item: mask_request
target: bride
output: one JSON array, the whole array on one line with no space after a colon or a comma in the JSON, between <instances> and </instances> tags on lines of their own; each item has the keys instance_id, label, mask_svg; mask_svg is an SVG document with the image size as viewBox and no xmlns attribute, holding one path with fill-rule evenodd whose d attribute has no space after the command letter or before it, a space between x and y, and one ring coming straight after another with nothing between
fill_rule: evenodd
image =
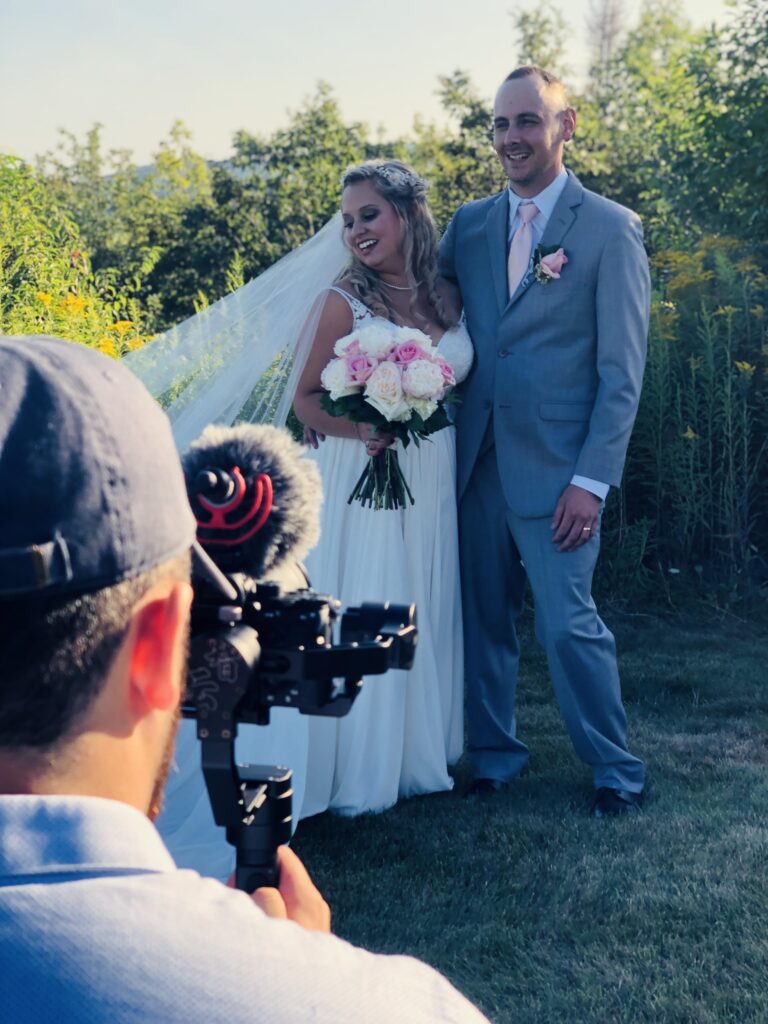
<instances>
[{"instance_id":1,"label":"bride","mask_svg":"<svg viewBox=\"0 0 768 1024\"><path fill-rule=\"evenodd\" d=\"M348 267L336 285L328 291L294 398L295 415L312 431L325 437L315 455L323 479L325 498L320 541L306 564L314 587L338 595L345 604L386 600L418 604L419 645L413 670L369 678L347 718L309 721L309 756L303 816L330 808L347 815L386 809L400 797L451 789L447 765L458 760L462 750L463 663L455 495L455 443L453 426L438 432L420 445L398 446L400 464L415 501L404 509L376 511L347 501L367 457L378 453L393 440L377 434L371 425L334 417L322 410L320 376L338 340L368 322L417 328L428 335L461 381L472 364L472 346L460 316L457 292L437 275L437 236L426 198L426 184L409 167L397 161L370 161L347 170L342 181L343 238L350 254Z\"/></svg>"},{"instance_id":2,"label":"bride","mask_svg":"<svg viewBox=\"0 0 768 1024\"><path fill-rule=\"evenodd\" d=\"M284 424L294 398L301 419L327 438L312 456L322 472L325 494L321 542L307 563L313 587L340 597L345 606L368 601L417 602L420 637L414 669L370 678L346 720L309 719L288 709L275 712L270 727L240 726L237 749L238 761L287 764L293 771L295 819L331 808L347 815L386 808L400 796L444 790L452 785L445 766L459 758L462 747L462 650L456 526L454 437L452 426L400 454L401 465L417 502L403 511L375 511L345 504L366 458L389 441L343 419L334 420L319 409L319 375L335 342L362 320L413 325L431 336L460 380L472 364L472 348L450 285L436 278L436 237L422 179L397 161L371 161L344 174L342 211L309 241L249 283L126 358L131 368L166 406L179 450L185 449L209 423L260 422ZM183 721L159 827L177 863L225 878L234 856L213 821L200 768L194 722Z\"/></svg>"}]
</instances>

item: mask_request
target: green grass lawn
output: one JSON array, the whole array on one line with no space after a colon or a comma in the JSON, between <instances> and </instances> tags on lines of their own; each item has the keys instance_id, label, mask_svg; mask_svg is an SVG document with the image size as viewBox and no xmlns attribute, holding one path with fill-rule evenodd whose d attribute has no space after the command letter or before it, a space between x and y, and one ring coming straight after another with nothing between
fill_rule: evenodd
<instances>
[{"instance_id":1,"label":"green grass lawn","mask_svg":"<svg viewBox=\"0 0 768 1024\"><path fill-rule=\"evenodd\" d=\"M519 728L532 753L529 773L506 792L482 804L450 793L412 799L385 813L348 820L326 814L301 823L294 843L333 908L335 933L375 951L412 953L438 967L495 1021L513 1024L645 1024L768 1023L768 633L765 627L737 622L671 623L652 617L626 618L606 615L617 636L632 747L649 765L651 797L642 816L600 822L589 818L590 773L573 755L550 690L544 658L526 629L519 701ZM469 777L463 761L455 770L458 794Z\"/></svg>"}]
</instances>

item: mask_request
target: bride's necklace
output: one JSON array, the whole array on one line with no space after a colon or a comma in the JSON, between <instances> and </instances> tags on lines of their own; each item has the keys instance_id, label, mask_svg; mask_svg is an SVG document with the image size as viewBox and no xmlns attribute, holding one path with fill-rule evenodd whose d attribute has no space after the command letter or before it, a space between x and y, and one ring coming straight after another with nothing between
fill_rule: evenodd
<instances>
[{"instance_id":1,"label":"bride's necklace","mask_svg":"<svg viewBox=\"0 0 768 1024\"><path fill-rule=\"evenodd\" d=\"M387 283L382 278L381 283L385 287L393 290L404 291L410 291L412 290L411 286L400 286L393 284ZM416 289L421 286L422 282L415 282L414 288Z\"/></svg>"}]
</instances>

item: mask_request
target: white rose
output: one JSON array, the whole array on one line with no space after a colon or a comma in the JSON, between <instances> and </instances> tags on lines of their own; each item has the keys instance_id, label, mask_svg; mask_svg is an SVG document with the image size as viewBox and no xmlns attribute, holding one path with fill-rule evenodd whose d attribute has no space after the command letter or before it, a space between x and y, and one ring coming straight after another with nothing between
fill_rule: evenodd
<instances>
[{"instance_id":1,"label":"white rose","mask_svg":"<svg viewBox=\"0 0 768 1024\"><path fill-rule=\"evenodd\" d=\"M359 342L359 337L358 332L353 332L339 339L338 339L334 346L334 354L339 357L345 355L348 349L354 346L356 342Z\"/></svg>"},{"instance_id":2,"label":"white rose","mask_svg":"<svg viewBox=\"0 0 768 1024\"><path fill-rule=\"evenodd\" d=\"M383 362L372 373L365 386L365 399L372 407L376 409L389 421L407 420L410 415L410 409L403 396L400 371L394 363Z\"/></svg>"},{"instance_id":3,"label":"white rose","mask_svg":"<svg viewBox=\"0 0 768 1024\"><path fill-rule=\"evenodd\" d=\"M332 400L336 400L341 397L360 392L361 385L350 381L347 374L346 360L338 358L330 361L323 370L321 374L321 383L324 389L328 391Z\"/></svg>"},{"instance_id":4,"label":"white rose","mask_svg":"<svg viewBox=\"0 0 768 1024\"><path fill-rule=\"evenodd\" d=\"M442 396L445 385L443 373L439 366L427 360L417 359L408 364L403 372L402 385L404 392L410 397L420 399L434 399Z\"/></svg>"},{"instance_id":5,"label":"white rose","mask_svg":"<svg viewBox=\"0 0 768 1024\"><path fill-rule=\"evenodd\" d=\"M373 359L382 360L386 358L396 343L395 332L386 327L375 324L371 324L359 330L357 334L361 352Z\"/></svg>"},{"instance_id":6,"label":"white rose","mask_svg":"<svg viewBox=\"0 0 768 1024\"><path fill-rule=\"evenodd\" d=\"M426 421L435 412L438 407L438 403L432 400L424 399L410 398L409 403L410 407L421 416L422 420Z\"/></svg>"}]
</instances>

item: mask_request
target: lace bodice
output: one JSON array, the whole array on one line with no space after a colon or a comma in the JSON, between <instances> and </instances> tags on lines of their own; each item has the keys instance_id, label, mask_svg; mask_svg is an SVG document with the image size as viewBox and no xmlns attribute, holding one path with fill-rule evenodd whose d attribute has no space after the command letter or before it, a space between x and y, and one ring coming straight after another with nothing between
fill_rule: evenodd
<instances>
[{"instance_id":1,"label":"lace bodice","mask_svg":"<svg viewBox=\"0 0 768 1024\"><path fill-rule=\"evenodd\" d=\"M468 376L474 357L474 352L463 311L459 323L445 332L437 345L438 352L452 367L457 384L461 382ZM353 313L353 330L366 321L374 320L396 327L392 322L374 314L364 303L341 288L333 287L332 290L343 296Z\"/></svg>"}]
</instances>

